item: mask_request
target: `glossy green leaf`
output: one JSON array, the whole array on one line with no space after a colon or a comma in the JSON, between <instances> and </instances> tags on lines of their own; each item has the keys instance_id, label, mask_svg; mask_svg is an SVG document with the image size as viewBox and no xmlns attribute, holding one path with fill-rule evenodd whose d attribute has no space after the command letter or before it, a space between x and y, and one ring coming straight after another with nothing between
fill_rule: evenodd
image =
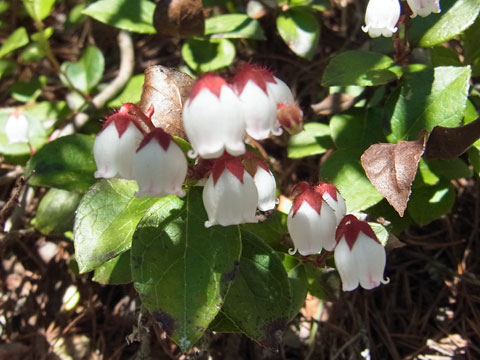
<instances>
[{"instance_id":1,"label":"glossy green leaf","mask_svg":"<svg viewBox=\"0 0 480 360\"><path fill-rule=\"evenodd\" d=\"M365 211L373 218L378 218L380 217L386 220L389 224L386 229L391 233L395 234L399 234L409 227L413 222L407 210L404 215L405 216L401 217L399 215L387 201L388 200L384 199L383 200L371 207Z\"/></svg>"},{"instance_id":2,"label":"glossy green leaf","mask_svg":"<svg viewBox=\"0 0 480 360\"><path fill-rule=\"evenodd\" d=\"M431 14L425 18L418 17L413 19L408 31L408 39L415 45L426 47L434 46L450 40L461 33L466 29L473 24L479 13L480 9L480 0L442 0L440 3L442 11L438 14Z\"/></svg>"},{"instance_id":3,"label":"glossy green leaf","mask_svg":"<svg viewBox=\"0 0 480 360\"><path fill-rule=\"evenodd\" d=\"M66 190L78 192L85 192L95 181L93 173L97 170L93 156L93 147L94 137L81 134L76 134L59 138L47 144L32 156L25 169L25 175L28 176L32 175L29 182L32 185L58 188Z\"/></svg>"},{"instance_id":4,"label":"glossy green leaf","mask_svg":"<svg viewBox=\"0 0 480 360\"><path fill-rule=\"evenodd\" d=\"M8 37L0 48L0 58L27 44L29 41L27 32L24 27L19 27Z\"/></svg>"},{"instance_id":5,"label":"glossy green leaf","mask_svg":"<svg viewBox=\"0 0 480 360\"><path fill-rule=\"evenodd\" d=\"M480 150L476 147L471 147L468 151L468 158L469 162L472 166L474 171L477 175L480 175Z\"/></svg>"},{"instance_id":6,"label":"glossy green leaf","mask_svg":"<svg viewBox=\"0 0 480 360\"><path fill-rule=\"evenodd\" d=\"M431 63L432 67L445 66L460 66L462 65L460 61L459 57L456 51L451 48L440 46L436 46L429 49L431 59Z\"/></svg>"},{"instance_id":7,"label":"glossy green leaf","mask_svg":"<svg viewBox=\"0 0 480 360\"><path fill-rule=\"evenodd\" d=\"M191 38L186 40L182 48L182 56L189 67L198 72L202 72L203 73L217 70L227 66L231 65L235 57L236 52L234 44L229 39L195 39Z\"/></svg>"},{"instance_id":8,"label":"glossy green leaf","mask_svg":"<svg viewBox=\"0 0 480 360\"><path fill-rule=\"evenodd\" d=\"M340 292L340 288L341 288L339 276L337 272L331 271L323 267L316 267L310 263L306 263L304 266L304 270L307 278L308 284L308 292L312 295L322 300L329 301L334 301L338 299Z\"/></svg>"},{"instance_id":9,"label":"glossy green leaf","mask_svg":"<svg viewBox=\"0 0 480 360\"><path fill-rule=\"evenodd\" d=\"M473 175L472 171L468 166L462 159L458 158L452 158L448 159L436 159L428 161L428 165L431 170L437 175L442 178L446 180L454 180L462 178L468 178Z\"/></svg>"},{"instance_id":10,"label":"glossy green leaf","mask_svg":"<svg viewBox=\"0 0 480 360\"><path fill-rule=\"evenodd\" d=\"M471 72L470 67L436 67L438 68L411 72L404 75L403 83L391 120L391 126L394 137L398 140L416 139L423 128L430 132L435 126L454 127L459 125L464 115Z\"/></svg>"},{"instance_id":11,"label":"glossy green leaf","mask_svg":"<svg viewBox=\"0 0 480 360\"><path fill-rule=\"evenodd\" d=\"M240 225L242 229L253 234L260 238L264 241L270 246L276 250L287 251L288 249L283 242L284 236L288 233L287 224L287 215L279 211L275 211L274 213L270 215L267 219L258 223L248 223Z\"/></svg>"},{"instance_id":12,"label":"glossy green leaf","mask_svg":"<svg viewBox=\"0 0 480 360\"><path fill-rule=\"evenodd\" d=\"M221 310L210 324L209 326L209 330L214 331L220 333L242 333L242 332Z\"/></svg>"},{"instance_id":13,"label":"glossy green leaf","mask_svg":"<svg viewBox=\"0 0 480 360\"><path fill-rule=\"evenodd\" d=\"M393 60L389 57L379 53L354 50L356 51L347 51L335 56L329 61L322 78L322 85L327 86L345 86L350 85L371 86L385 84L398 78L398 71L394 66Z\"/></svg>"},{"instance_id":14,"label":"glossy green leaf","mask_svg":"<svg viewBox=\"0 0 480 360\"><path fill-rule=\"evenodd\" d=\"M265 40L265 35L258 21L249 17L245 14L225 14L223 15L219 15L206 19L205 24L205 35L211 35L216 38L248 38L260 40Z\"/></svg>"},{"instance_id":15,"label":"glossy green leaf","mask_svg":"<svg viewBox=\"0 0 480 360\"><path fill-rule=\"evenodd\" d=\"M368 180L360 162L360 157L363 151L354 150L340 149L327 158L320 171L320 179L332 182L338 189L341 194L345 199L348 211L351 212L360 211L366 209L380 201L383 197Z\"/></svg>"},{"instance_id":16,"label":"glossy green leaf","mask_svg":"<svg viewBox=\"0 0 480 360\"><path fill-rule=\"evenodd\" d=\"M56 0L22 0L24 6L28 13L33 19L37 21L41 21L49 15L52 8Z\"/></svg>"},{"instance_id":17,"label":"glossy green leaf","mask_svg":"<svg viewBox=\"0 0 480 360\"><path fill-rule=\"evenodd\" d=\"M318 44L320 33L320 26L314 12L307 8L301 7L292 7L278 16L276 21L277 29L280 35L289 48L297 55L304 58L311 59L315 53Z\"/></svg>"},{"instance_id":18,"label":"glossy green leaf","mask_svg":"<svg viewBox=\"0 0 480 360\"><path fill-rule=\"evenodd\" d=\"M147 0L99 0L89 5L83 12L83 13L92 17L98 21L125 30L132 32L148 34L154 34L156 32L153 26L153 16L155 8L155 3Z\"/></svg>"},{"instance_id":19,"label":"glossy green leaf","mask_svg":"<svg viewBox=\"0 0 480 360\"><path fill-rule=\"evenodd\" d=\"M158 209L168 213L169 209L175 208L180 201L176 196L168 196L160 199L147 197L141 199L134 197L134 193L139 190L135 181L131 181L119 179L110 179L98 182L92 186L82 199L78 208L74 228L76 258L81 273L88 272L131 248L132 236L139 221L154 204L158 202Z\"/></svg>"},{"instance_id":20,"label":"glossy green leaf","mask_svg":"<svg viewBox=\"0 0 480 360\"><path fill-rule=\"evenodd\" d=\"M284 267L287 272L288 277L290 285L292 292L292 301L291 308L288 314L290 320L294 318L298 313L303 306L308 292L308 283L304 267L301 261L297 258L284 253L277 253L279 257L282 261Z\"/></svg>"},{"instance_id":21,"label":"glossy green leaf","mask_svg":"<svg viewBox=\"0 0 480 360\"><path fill-rule=\"evenodd\" d=\"M275 0L278 4L279 6L283 6L285 5L293 7L300 6L307 6L318 11L324 11L331 7L331 4L329 0Z\"/></svg>"},{"instance_id":22,"label":"glossy green leaf","mask_svg":"<svg viewBox=\"0 0 480 360\"><path fill-rule=\"evenodd\" d=\"M32 42L26 46L23 50L21 54L21 59L26 62L33 62L38 61L42 59L46 56L46 52L45 45L39 42Z\"/></svg>"},{"instance_id":23,"label":"glossy green leaf","mask_svg":"<svg viewBox=\"0 0 480 360\"><path fill-rule=\"evenodd\" d=\"M242 246L239 226L214 226L206 229L204 225L207 218L203 205L201 189L193 187L184 200L177 200L175 206L166 211L160 204L151 209L139 224L133 238L132 249L132 273L135 287L139 294L143 304L151 313L153 317L166 332L180 347L184 351L190 349L203 334L218 313L231 282L235 278Z\"/></svg>"},{"instance_id":24,"label":"glossy green leaf","mask_svg":"<svg viewBox=\"0 0 480 360\"><path fill-rule=\"evenodd\" d=\"M245 334L260 344L272 350L276 350L282 333L288 322L288 318L292 311L292 296L290 284L287 273L281 261L274 250L256 236L249 232L242 231L242 253L239 266L233 283L226 297L222 310L229 319Z\"/></svg>"},{"instance_id":25,"label":"glossy green leaf","mask_svg":"<svg viewBox=\"0 0 480 360\"><path fill-rule=\"evenodd\" d=\"M12 98L18 101L26 103L33 103L41 94L43 89L47 82L47 76L41 75L34 80L26 82L19 81L15 83L10 87L10 91Z\"/></svg>"},{"instance_id":26,"label":"glossy green leaf","mask_svg":"<svg viewBox=\"0 0 480 360\"><path fill-rule=\"evenodd\" d=\"M101 51L96 46L89 46L80 59L76 62L66 62L62 63L61 68L65 77L61 76L62 81L65 85L70 87L72 85L77 89L85 93L89 93L100 81L103 75L105 64L105 60Z\"/></svg>"},{"instance_id":27,"label":"glossy green leaf","mask_svg":"<svg viewBox=\"0 0 480 360\"><path fill-rule=\"evenodd\" d=\"M476 20L473 25L468 28L465 32L462 37L463 43L463 50L464 60L465 64L470 64L472 67L472 76L480 76L480 46L479 48L478 43L480 36L480 21Z\"/></svg>"},{"instance_id":28,"label":"glossy green leaf","mask_svg":"<svg viewBox=\"0 0 480 360\"><path fill-rule=\"evenodd\" d=\"M439 218L450 211L455 201L455 190L452 184L448 182L441 182L438 184L433 186L420 188L414 190L409 201L407 210L412 219L418 224L423 226Z\"/></svg>"},{"instance_id":29,"label":"glossy green leaf","mask_svg":"<svg viewBox=\"0 0 480 360\"><path fill-rule=\"evenodd\" d=\"M142 87L145 79L145 74L138 74L133 76L132 76L123 89L116 97L108 102L108 106L114 108L119 107L125 103L136 103L140 101L142 91Z\"/></svg>"},{"instance_id":30,"label":"glossy green leaf","mask_svg":"<svg viewBox=\"0 0 480 360\"><path fill-rule=\"evenodd\" d=\"M129 250L109 260L96 268L95 267L94 274L92 280L102 284L116 285L121 284L126 284L132 282L131 267L131 263L130 259L131 255L131 251Z\"/></svg>"},{"instance_id":31,"label":"glossy green leaf","mask_svg":"<svg viewBox=\"0 0 480 360\"><path fill-rule=\"evenodd\" d=\"M288 157L291 158L300 158L313 155L323 154L334 146L330 135L330 129L327 124L311 122L304 125L304 130L297 134L290 137L287 149Z\"/></svg>"},{"instance_id":32,"label":"glossy green leaf","mask_svg":"<svg viewBox=\"0 0 480 360\"><path fill-rule=\"evenodd\" d=\"M41 232L45 234L53 233L63 233L73 229L73 223L75 215L75 211L80 201L81 197L80 193L71 192L59 189L53 188L49 189L40 202L37 211L35 219L35 227Z\"/></svg>"},{"instance_id":33,"label":"glossy green leaf","mask_svg":"<svg viewBox=\"0 0 480 360\"><path fill-rule=\"evenodd\" d=\"M15 62L9 60L1 59L0 60L0 79L11 74L13 72L17 65Z\"/></svg>"}]
</instances>

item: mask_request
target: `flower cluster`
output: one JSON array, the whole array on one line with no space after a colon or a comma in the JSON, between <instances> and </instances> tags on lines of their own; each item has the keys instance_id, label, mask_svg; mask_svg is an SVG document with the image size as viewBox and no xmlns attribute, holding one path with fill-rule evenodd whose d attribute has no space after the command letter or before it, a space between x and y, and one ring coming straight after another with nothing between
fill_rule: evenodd
<instances>
[{"instance_id":1,"label":"flower cluster","mask_svg":"<svg viewBox=\"0 0 480 360\"><path fill-rule=\"evenodd\" d=\"M401 9L399 0L370 0L367 6L365 17L365 26L362 26L362 30L367 33L373 38L381 36L390 37L397 31L396 25L400 17ZM417 15L425 17L432 13L440 13L440 7L439 0L407 0L409 6L412 12L411 18Z\"/></svg>"},{"instance_id":2,"label":"flower cluster","mask_svg":"<svg viewBox=\"0 0 480 360\"><path fill-rule=\"evenodd\" d=\"M353 291L359 284L366 289L371 289L382 283L387 283L388 279L384 281L383 276L386 259L385 251L368 223L358 220L355 216L350 214L346 215L346 204L334 185L324 183L314 186L305 182L301 182L297 186L298 194L293 201L293 205L288 216L287 224L290 235L296 248L288 253L293 254L297 251L304 256L318 253L323 249L334 252L335 262L343 284L343 291Z\"/></svg>"}]
</instances>

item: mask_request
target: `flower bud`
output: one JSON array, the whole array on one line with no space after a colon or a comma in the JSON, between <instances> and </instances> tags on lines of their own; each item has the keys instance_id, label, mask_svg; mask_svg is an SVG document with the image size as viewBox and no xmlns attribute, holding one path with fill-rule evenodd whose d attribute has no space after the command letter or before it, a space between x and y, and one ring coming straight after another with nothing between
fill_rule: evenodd
<instances>
[{"instance_id":1,"label":"flower bud","mask_svg":"<svg viewBox=\"0 0 480 360\"><path fill-rule=\"evenodd\" d=\"M29 135L29 123L27 119L23 113L18 110L14 110L9 116L6 122L5 127L5 133L7 137L9 143L29 143L28 133Z\"/></svg>"},{"instance_id":2,"label":"flower bud","mask_svg":"<svg viewBox=\"0 0 480 360\"><path fill-rule=\"evenodd\" d=\"M301 109L296 105L286 105L280 104L278 107L277 118L283 128L291 135L297 134L303 130L303 113Z\"/></svg>"},{"instance_id":3,"label":"flower bud","mask_svg":"<svg viewBox=\"0 0 480 360\"><path fill-rule=\"evenodd\" d=\"M155 197L162 197L171 194L175 194L181 197L186 194L182 189L182 185L186 177L188 165L185 157L182 151L175 142L172 137L160 128L157 128L145 136L134 156L134 177L139 186L139 191L134 195L137 197L142 197L147 195Z\"/></svg>"},{"instance_id":4,"label":"flower bud","mask_svg":"<svg viewBox=\"0 0 480 360\"><path fill-rule=\"evenodd\" d=\"M370 37L375 38L380 36L391 37L393 33L397 31L396 25L399 19L401 10L399 0L370 0L367 6L365 17L365 26L362 26L362 30L368 33Z\"/></svg>"},{"instance_id":5,"label":"flower bud","mask_svg":"<svg viewBox=\"0 0 480 360\"><path fill-rule=\"evenodd\" d=\"M302 182L297 185L301 191L299 195L294 199L293 204L287 219L287 226L295 246L293 250L288 252L293 255L297 251L304 256L319 253L324 248L329 251L333 250L335 246L335 233L337 225L337 221L333 209L324 201L320 192L316 191L315 187L305 182Z\"/></svg>"},{"instance_id":6,"label":"flower bud","mask_svg":"<svg viewBox=\"0 0 480 360\"><path fill-rule=\"evenodd\" d=\"M209 159L220 157L225 151L234 156L245 154L245 145L243 142L243 138L245 127L245 123L241 104L239 99L232 89L225 80L218 76L210 74L206 74L194 85L183 110L183 124L186 132L194 151L189 153L189 156L195 157L199 155L204 158Z\"/></svg>"},{"instance_id":7,"label":"flower bud","mask_svg":"<svg viewBox=\"0 0 480 360\"><path fill-rule=\"evenodd\" d=\"M279 130L276 119L277 105L275 99L267 92L267 83L276 83L273 76L268 70L248 64L242 66L233 79L233 85L235 90L238 95L242 105L248 135L257 140L262 140L267 138L272 134L278 134Z\"/></svg>"},{"instance_id":8,"label":"flower bud","mask_svg":"<svg viewBox=\"0 0 480 360\"><path fill-rule=\"evenodd\" d=\"M427 16L431 13L440 13L441 11L440 7L439 0L407 0L408 4L411 9L413 14L411 16L412 18L417 16L418 15L422 17L426 17Z\"/></svg>"},{"instance_id":9,"label":"flower bud","mask_svg":"<svg viewBox=\"0 0 480 360\"><path fill-rule=\"evenodd\" d=\"M378 240L374 232L368 223L357 219L354 215L346 215L342 220L339 225L336 232L336 239L337 243L334 255L336 266L341 278L343 286L343 291L350 291L356 289L359 285L366 289L371 289L380 285L380 283L387 284L390 280L383 277L386 260L385 249Z\"/></svg>"},{"instance_id":10,"label":"flower bud","mask_svg":"<svg viewBox=\"0 0 480 360\"><path fill-rule=\"evenodd\" d=\"M246 171L240 160L226 154L215 161L210 175L205 185L203 192L203 201L209 220L205 222L205 227L209 227L218 224L224 226L246 223L253 223L257 222L255 215L258 202L258 192L254 181L250 174Z\"/></svg>"},{"instance_id":11,"label":"flower bud","mask_svg":"<svg viewBox=\"0 0 480 360\"><path fill-rule=\"evenodd\" d=\"M323 199L334 211L337 220L337 224L339 224L346 214L346 205L345 201L338 191L334 185L327 183L323 182L315 187L315 190L321 194Z\"/></svg>"},{"instance_id":12,"label":"flower bud","mask_svg":"<svg viewBox=\"0 0 480 360\"><path fill-rule=\"evenodd\" d=\"M137 124L135 117L127 112L128 111L123 105L118 112L108 117L102 129L97 135L94 142L93 151L97 169L94 175L96 177L111 178L118 175L123 178L128 179L133 179L133 160L136 150L143 138L143 132Z\"/></svg>"}]
</instances>

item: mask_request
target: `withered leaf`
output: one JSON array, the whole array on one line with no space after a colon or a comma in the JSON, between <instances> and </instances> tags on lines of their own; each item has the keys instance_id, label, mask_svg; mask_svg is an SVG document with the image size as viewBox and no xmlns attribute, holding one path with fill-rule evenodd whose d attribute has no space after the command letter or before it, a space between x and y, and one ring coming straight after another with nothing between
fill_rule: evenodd
<instances>
[{"instance_id":1,"label":"withered leaf","mask_svg":"<svg viewBox=\"0 0 480 360\"><path fill-rule=\"evenodd\" d=\"M199 36L204 35L205 22L202 4L202 0L159 0L155 9L153 21L154 26L158 34L170 37L185 37L197 35Z\"/></svg>"},{"instance_id":2,"label":"withered leaf","mask_svg":"<svg viewBox=\"0 0 480 360\"><path fill-rule=\"evenodd\" d=\"M469 149L476 140L480 138L480 118L466 125L455 128L448 128L437 126L432 130L426 145L424 157L430 159L439 158L443 159L457 157L459 156Z\"/></svg>"},{"instance_id":3,"label":"withered leaf","mask_svg":"<svg viewBox=\"0 0 480 360\"><path fill-rule=\"evenodd\" d=\"M322 101L316 104L311 105L312 108L317 115L329 115L338 113L349 109L355 102L356 98L350 95L342 93L335 93L329 95Z\"/></svg>"},{"instance_id":4,"label":"withered leaf","mask_svg":"<svg viewBox=\"0 0 480 360\"><path fill-rule=\"evenodd\" d=\"M397 144L382 143L372 145L361 155L361 162L366 174L370 181L376 188L387 200L400 216L403 216L406 208L411 191L411 186L416 174L418 168L418 164L425 148L426 136L414 141L401 141Z\"/></svg>"},{"instance_id":5,"label":"withered leaf","mask_svg":"<svg viewBox=\"0 0 480 360\"><path fill-rule=\"evenodd\" d=\"M182 112L183 106L194 83L194 79L182 72L166 67L159 65L148 67L145 71L145 79L142 90L141 98L138 106L146 113L152 105L154 109L152 121L155 126L163 128L168 134L185 138L185 134L182 121Z\"/></svg>"}]
</instances>

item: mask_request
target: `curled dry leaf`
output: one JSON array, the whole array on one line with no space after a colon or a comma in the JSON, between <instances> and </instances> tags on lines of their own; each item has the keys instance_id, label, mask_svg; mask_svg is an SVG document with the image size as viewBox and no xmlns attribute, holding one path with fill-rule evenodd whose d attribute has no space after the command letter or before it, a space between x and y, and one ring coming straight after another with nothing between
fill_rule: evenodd
<instances>
[{"instance_id":1,"label":"curled dry leaf","mask_svg":"<svg viewBox=\"0 0 480 360\"><path fill-rule=\"evenodd\" d=\"M146 113L152 105L154 109L152 121L155 126L160 127L170 134L178 137L185 138L185 134L182 121L182 114L183 106L194 83L194 79L182 72L162 66L158 65L148 67L145 71L145 79L142 90L141 98L138 106Z\"/></svg>"},{"instance_id":2,"label":"curled dry leaf","mask_svg":"<svg viewBox=\"0 0 480 360\"><path fill-rule=\"evenodd\" d=\"M426 147L424 157L429 159L438 158L445 159L459 156L469 149L476 140L480 138L480 118L466 125L455 128L448 128L437 126L433 129L429 137Z\"/></svg>"},{"instance_id":3,"label":"curled dry leaf","mask_svg":"<svg viewBox=\"0 0 480 360\"><path fill-rule=\"evenodd\" d=\"M160 0L155 9L153 21L154 26L158 34L170 37L185 37L197 35L199 36L204 35L205 22L202 4L202 0Z\"/></svg>"},{"instance_id":4,"label":"curled dry leaf","mask_svg":"<svg viewBox=\"0 0 480 360\"><path fill-rule=\"evenodd\" d=\"M329 95L322 101L316 104L311 105L312 108L317 115L329 115L338 113L349 109L355 102L356 98L350 95L342 93L335 93Z\"/></svg>"},{"instance_id":5,"label":"curled dry leaf","mask_svg":"<svg viewBox=\"0 0 480 360\"><path fill-rule=\"evenodd\" d=\"M361 157L361 162L366 174L370 181L376 188L387 200L400 216L403 216L406 208L411 191L411 186L416 174L418 168L418 164L424 151L427 137L425 136L415 141L401 141L397 144L382 143L372 145L365 151Z\"/></svg>"}]
</instances>

